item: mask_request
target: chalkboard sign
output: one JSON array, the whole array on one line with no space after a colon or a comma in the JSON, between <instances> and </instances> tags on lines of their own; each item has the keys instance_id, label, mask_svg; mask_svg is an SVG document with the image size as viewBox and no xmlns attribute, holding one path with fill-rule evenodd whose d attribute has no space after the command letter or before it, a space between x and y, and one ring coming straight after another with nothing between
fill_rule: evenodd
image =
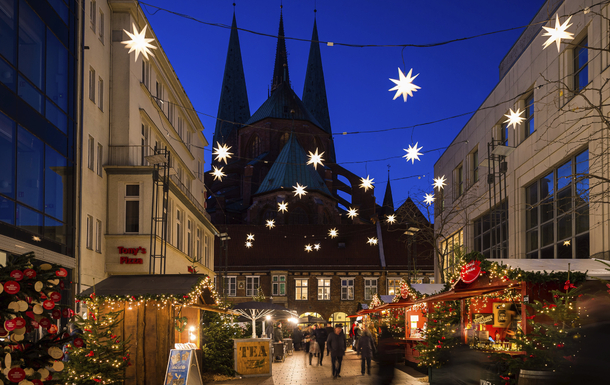
<instances>
[{"instance_id":1,"label":"chalkboard sign","mask_svg":"<svg viewBox=\"0 0 610 385\"><path fill-rule=\"evenodd\" d=\"M171 349L166 372L164 385L203 385L196 356L193 350L185 350Z\"/></svg>"}]
</instances>

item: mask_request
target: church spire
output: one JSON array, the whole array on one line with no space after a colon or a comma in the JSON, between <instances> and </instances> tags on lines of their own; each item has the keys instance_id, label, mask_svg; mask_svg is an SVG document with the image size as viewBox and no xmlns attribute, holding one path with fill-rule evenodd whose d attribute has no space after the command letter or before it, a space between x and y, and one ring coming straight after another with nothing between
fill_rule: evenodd
<instances>
[{"instance_id":1,"label":"church spire","mask_svg":"<svg viewBox=\"0 0 610 385\"><path fill-rule=\"evenodd\" d=\"M390 171L388 167L388 179L382 206L382 214L386 215L393 214L395 210L394 211L394 207L392 195L390 181Z\"/></svg>"},{"instance_id":2,"label":"church spire","mask_svg":"<svg viewBox=\"0 0 610 385\"><path fill-rule=\"evenodd\" d=\"M275 63L272 83L271 90L272 92L281 84L285 82L289 84L288 66L287 57L287 51L284 36L283 15L281 11L280 15L280 19L278 35L278 40L276 50Z\"/></svg>"},{"instance_id":3,"label":"church spire","mask_svg":"<svg viewBox=\"0 0 610 385\"><path fill-rule=\"evenodd\" d=\"M226 143L235 149L237 145L237 129L250 118L250 113L245 80L243 65L237 28L235 12L234 11L225 67L220 98L216 125L213 140L213 146L216 146L216 142Z\"/></svg>"},{"instance_id":4,"label":"church spire","mask_svg":"<svg viewBox=\"0 0 610 385\"><path fill-rule=\"evenodd\" d=\"M316 19L314 17L314 23L308 60L302 99L305 106L322 126L321 128L326 132L332 135L324 76L323 71ZM331 138L332 151L331 152L331 161L335 161L334 145Z\"/></svg>"}]
</instances>

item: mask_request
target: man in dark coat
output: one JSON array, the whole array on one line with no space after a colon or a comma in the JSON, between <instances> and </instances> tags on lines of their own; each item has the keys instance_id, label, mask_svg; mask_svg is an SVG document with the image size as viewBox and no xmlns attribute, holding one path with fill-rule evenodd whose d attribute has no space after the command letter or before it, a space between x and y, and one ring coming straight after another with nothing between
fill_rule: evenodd
<instances>
[{"instance_id":1,"label":"man in dark coat","mask_svg":"<svg viewBox=\"0 0 610 385\"><path fill-rule=\"evenodd\" d=\"M331 322L328 322L326 328L325 328L327 333L327 337L334 333L334 329L332 326ZM328 345L326 346L327 356L330 355L330 351L329 350Z\"/></svg>"},{"instance_id":2,"label":"man in dark coat","mask_svg":"<svg viewBox=\"0 0 610 385\"><path fill-rule=\"evenodd\" d=\"M301 330L297 327L293 330L292 337L295 351L299 351L301 346L301 343L303 338L303 334Z\"/></svg>"},{"instance_id":3,"label":"man in dark coat","mask_svg":"<svg viewBox=\"0 0 610 385\"><path fill-rule=\"evenodd\" d=\"M319 346L319 365L322 365L323 358L324 356L325 344L327 340L328 335L326 329L322 326L324 325L320 325L315 331L316 340Z\"/></svg>"},{"instance_id":4,"label":"man in dark coat","mask_svg":"<svg viewBox=\"0 0 610 385\"><path fill-rule=\"evenodd\" d=\"M396 360L396 342L392 336L387 326L381 326L381 333L379 337L379 342L378 346L379 352L379 360L378 364L379 369L378 376L380 385L387 385L392 383L394 376L394 368Z\"/></svg>"},{"instance_id":5,"label":"man in dark coat","mask_svg":"<svg viewBox=\"0 0 610 385\"><path fill-rule=\"evenodd\" d=\"M345 335L342 329L342 324L336 324L334 331L327 339L328 347L330 351L332 363L332 374L334 379L341 377L340 373L343 356L345 355L346 345L346 340Z\"/></svg>"},{"instance_id":6,"label":"man in dark coat","mask_svg":"<svg viewBox=\"0 0 610 385\"><path fill-rule=\"evenodd\" d=\"M361 374L364 375L365 373L365 364L366 362L367 371L368 375L371 375L371 361L374 350L374 344L373 339L370 332L366 328L362 335L359 339L357 343L357 350L361 357Z\"/></svg>"},{"instance_id":7,"label":"man in dark coat","mask_svg":"<svg viewBox=\"0 0 610 385\"><path fill-rule=\"evenodd\" d=\"M282 326L281 322L278 322L277 327L278 328L275 328L273 337L275 342L283 342L283 335Z\"/></svg>"}]
</instances>

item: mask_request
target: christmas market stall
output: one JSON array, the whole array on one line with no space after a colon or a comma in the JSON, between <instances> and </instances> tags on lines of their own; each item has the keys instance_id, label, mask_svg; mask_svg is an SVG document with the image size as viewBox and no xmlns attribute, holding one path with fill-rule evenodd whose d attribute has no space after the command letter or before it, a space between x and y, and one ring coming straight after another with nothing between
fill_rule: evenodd
<instances>
[{"instance_id":1,"label":"christmas market stall","mask_svg":"<svg viewBox=\"0 0 610 385\"><path fill-rule=\"evenodd\" d=\"M187 351L191 369L198 369L193 367L195 357L191 357L193 351L201 366L201 319L203 311L226 313L214 288L212 280L207 275L177 274L177 275L119 275L110 277L83 292L78 297L88 308L96 308L99 314L97 317L103 317L106 314L121 314L122 320L112 332L117 341L128 340L128 353L124 356L131 361L131 365L126 368L124 385L165 385L166 369L168 378L175 374L170 373L171 366L178 363L177 358L186 358L175 353L178 351ZM189 364L182 368L183 372L175 375L184 378L202 370L189 370ZM172 365L168 365L168 360L172 354ZM92 312L87 315L96 315Z\"/></svg>"},{"instance_id":2,"label":"christmas market stall","mask_svg":"<svg viewBox=\"0 0 610 385\"><path fill-rule=\"evenodd\" d=\"M419 307L427 315L426 324L421 328L413 323L411 330L421 331L421 337L410 360L428 368L439 368L448 363L452 352L463 347L470 353L482 352L479 367L478 380L485 381L490 384L499 384L501 380L507 381L514 380L519 367L532 368L538 359L542 368L560 364L549 359L542 360L543 353L533 353L537 349L544 352L550 347L563 349L568 331L577 327L579 314L576 304L582 294L576 294L576 287L586 281L587 275L603 278L608 276L602 265L594 259L570 260L485 259L479 253L469 253L464 256L457 276L453 277L443 292L416 301L410 308ZM565 364L569 364L570 352L567 348L563 353ZM555 328L557 332L556 338L549 338ZM431 376L430 383L440 383ZM504 366L493 364L504 361Z\"/></svg>"}]
</instances>

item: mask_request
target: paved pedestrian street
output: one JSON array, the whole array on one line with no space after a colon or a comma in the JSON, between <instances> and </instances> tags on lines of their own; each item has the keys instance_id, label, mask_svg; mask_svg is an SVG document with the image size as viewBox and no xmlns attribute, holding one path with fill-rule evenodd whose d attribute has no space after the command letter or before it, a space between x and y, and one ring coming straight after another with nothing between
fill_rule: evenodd
<instances>
[{"instance_id":1,"label":"paved pedestrian street","mask_svg":"<svg viewBox=\"0 0 610 385\"><path fill-rule=\"evenodd\" d=\"M252 377L211 383L219 385L271 385L306 384L348 384L352 385L369 384L376 384L377 365L373 360L372 365L371 376L361 374L361 361L354 351L348 351L344 357L341 372L341 378L333 380L331 372L331 361L330 356L325 356L321 367L312 362L309 366L309 356L305 352L299 351L290 356L283 362L272 363L273 377ZM409 385L424 385L428 383L417 379L425 377L413 369L407 368L408 374L395 368L394 384Z\"/></svg>"}]
</instances>

